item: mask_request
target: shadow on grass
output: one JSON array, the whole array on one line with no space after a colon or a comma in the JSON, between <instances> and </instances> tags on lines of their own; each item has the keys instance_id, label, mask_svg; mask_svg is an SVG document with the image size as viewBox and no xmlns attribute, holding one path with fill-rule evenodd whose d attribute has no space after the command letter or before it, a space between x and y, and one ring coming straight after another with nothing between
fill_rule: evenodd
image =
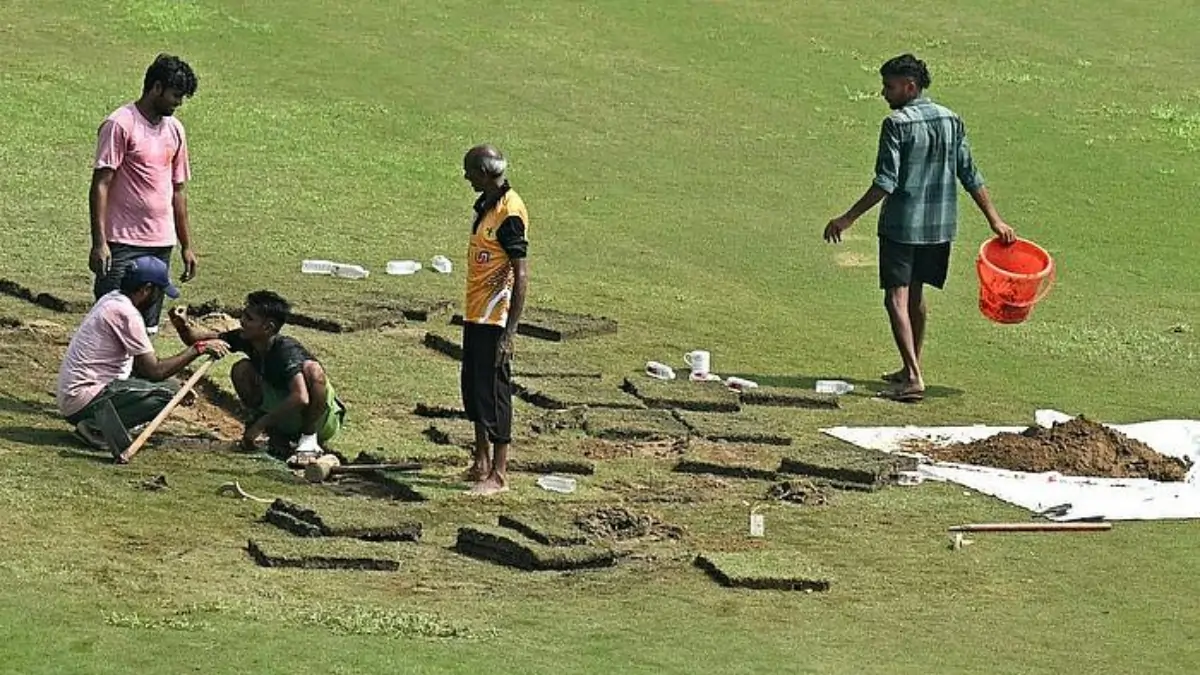
<instances>
[{"instance_id":1,"label":"shadow on grass","mask_svg":"<svg viewBox=\"0 0 1200 675\"><path fill-rule=\"evenodd\" d=\"M51 404L33 401L16 397L2 392L0 396L0 412L7 412L17 414L34 414L54 419L61 419L59 412L55 406Z\"/></svg>"},{"instance_id":2,"label":"shadow on grass","mask_svg":"<svg viewBox=\"0 0 1200 675\"><path fill-rule=\"evenodd\" d=\"M817 376L795 375L739 374L733 376L751 380L762 386L814 390L816 381L826 379L841 380L854 385L854 391L847 395L870 399L890 385L879 378L869 379L858 379L835 375ZM945 398L961 396L965 391L955 388L937 385L928 385L925 392L925 398Z\"/></svg>"}]
</instances>

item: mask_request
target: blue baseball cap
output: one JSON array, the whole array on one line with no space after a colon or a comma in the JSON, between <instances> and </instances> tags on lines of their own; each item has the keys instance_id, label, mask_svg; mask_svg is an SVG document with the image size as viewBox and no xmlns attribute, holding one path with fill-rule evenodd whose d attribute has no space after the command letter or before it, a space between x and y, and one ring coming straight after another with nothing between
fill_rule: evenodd
<instances>
[{"instance_id":1,"label":"blue baseball cap","mask_svg":"<svg viewBox=\"0 0 1200 675\"><path fill-rule=\"evenodd\" d=\"M131 265L126 272L126 279L139 285L148 283L163 289L166 295L173 299L178 298L180 294L178 290L171 282L167 265L161 260L152 256L143 256L133 260Z\"/></svg>"}]
</instances>

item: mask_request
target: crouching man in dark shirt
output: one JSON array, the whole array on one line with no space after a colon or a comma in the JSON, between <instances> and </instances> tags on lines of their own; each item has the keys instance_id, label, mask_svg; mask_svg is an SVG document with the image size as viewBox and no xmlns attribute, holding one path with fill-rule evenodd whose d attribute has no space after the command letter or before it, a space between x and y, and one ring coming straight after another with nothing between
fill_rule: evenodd
<instances>
[{"instance_id":1,"label":"crouching man in dark shirt","mask_svg":"<svg viewBox=\"0 0 1200 675\"><path fill-rule=\"evenodd\" d=\"M227 343L231 351L244 353L248 356L234 365L231 372L232 383L241 402L253 414L241 441L244 450L254 450L258 437L268 433L270 452L283 459L291 453L291 443L296 443L294 461L302 464L318 457L328 448L327 443L339 432L344 421L345 407L338 398L321 365L295 338L279 334L292 310L286 300L274 292L263 290L248 294L240 319L241 329L218 333L207 330L188 320L185 307L175 307L170 314L170 319L183 342L188 345L216 338Z\"/></svg>"}]
</instances>

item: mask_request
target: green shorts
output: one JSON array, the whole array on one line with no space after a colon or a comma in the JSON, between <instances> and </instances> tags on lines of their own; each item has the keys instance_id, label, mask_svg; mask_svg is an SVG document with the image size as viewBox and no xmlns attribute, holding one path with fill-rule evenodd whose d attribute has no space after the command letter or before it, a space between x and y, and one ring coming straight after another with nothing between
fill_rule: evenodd
<instances>
[{"instance_id":1,"label":"green shorts","mask_svg":"<svg viewBox=\"0 0 1200 675\"><path fill-rule=\"evenodd\" d=\"M318 441L324 443L335 437L340 430L344 421L345 408L340 402L332 385L327 384L327 408L322 420L318 421ZM290 392L278 390L264 383L262 390L263 399L258 413L266 414L279 407L288 396ZM295 411L276 424L272 430L294 439L300 437L302 426L302 411Z\"/></svg>"}]
</instances>

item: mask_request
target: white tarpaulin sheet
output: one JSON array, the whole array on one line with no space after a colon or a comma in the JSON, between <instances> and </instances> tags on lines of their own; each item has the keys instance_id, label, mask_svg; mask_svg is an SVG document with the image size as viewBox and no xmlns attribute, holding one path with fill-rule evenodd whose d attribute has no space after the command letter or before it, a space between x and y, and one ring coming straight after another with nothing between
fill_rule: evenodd
<instances>
[{"instance_id":1,"label":"white tarpaulin sheet","mask_svg":"<svg viewBox=\"0 0 1200 675\"><path fill-rule=\"evenodd\" d=\"M1100 518L1107 520L1144 520L1200 518L1200 420L1157 420L1138 423L1105 425L1146 444L1161 454L1191 460L1192 465L1184 482L1162 482L1146 479L1126 479L1062 476L1052 473L1030 473L970 465L923 461L917 470L927 479L952 482L1035 512L1068 505L1049 518L1062 521ZM913 453L907 443L922 441L939 445L980 440L1005 431L1020 432L1026 427L998 427L977 425L958 427L838 427L821 430L827 434L865 448L889 452ZM1045 427L1072 418L1054 410L1038 410L1035 416L1036 423Z\"/></svg>"}]
</instances>

